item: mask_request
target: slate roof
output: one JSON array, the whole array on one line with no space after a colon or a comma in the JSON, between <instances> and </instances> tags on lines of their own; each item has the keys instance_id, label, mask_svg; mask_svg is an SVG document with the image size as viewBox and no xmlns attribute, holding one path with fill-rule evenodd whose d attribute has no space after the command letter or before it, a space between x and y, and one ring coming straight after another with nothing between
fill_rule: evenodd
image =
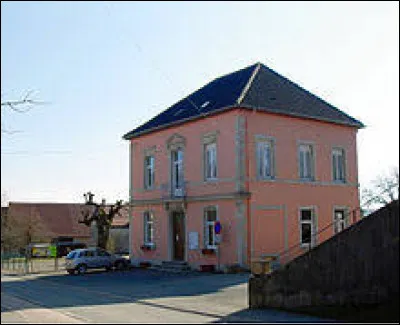
<instances>
[{"instance_id":1,"label":"slate roof","mask_svg":"<svg viewBox=\"0 0 400 325\"><path fill-rule=\"evenodd\" d=\"M212 81L170 107L139 127L129 132L122 137L126 140L173 125L182 123L189 120L199 118L225 110L239 107L255 109L262 111L330 122L360 128L365 127L362 123L299 86L261 63L257 63L250 66L218 78Z\"/></svg>"}]
</instances>

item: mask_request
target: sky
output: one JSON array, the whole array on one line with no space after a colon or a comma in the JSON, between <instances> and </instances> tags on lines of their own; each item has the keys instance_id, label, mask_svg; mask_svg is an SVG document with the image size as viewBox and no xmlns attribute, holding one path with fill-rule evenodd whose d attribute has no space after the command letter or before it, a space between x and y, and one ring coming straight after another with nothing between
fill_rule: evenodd
<instances>
[{"instance_id":1,"label":"sky","mask_svg":"<svg viewBox=\"0 0 400 325\"><path fill-rule=\"evenodd\" d=\"M1 133L1 194L7 201L84 203L83 194L90 190L98 200L104 197L109 203L118 199L128 200L129 184L129 144L122 136L213 79L255 63L261 62L365 124L366 128L359 130L357 138L360 187L367 187L379 175L399 165L399 2L227 2L34 2L1 1L1 102L20 99L32 89L31 98L42 102L23 114L1 107L1 128L20 133Z\"/></svg>"}]
</instances>

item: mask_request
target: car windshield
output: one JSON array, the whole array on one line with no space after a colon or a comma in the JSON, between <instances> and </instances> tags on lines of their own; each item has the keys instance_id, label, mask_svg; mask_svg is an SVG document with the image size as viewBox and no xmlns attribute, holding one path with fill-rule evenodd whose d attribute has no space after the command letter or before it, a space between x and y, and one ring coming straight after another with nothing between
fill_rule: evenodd
<instances>
[{"instance_id":1,"label":"car windshield","mask_svg":"<svg viewBox=\"0 0 400 325\"><path fill-rule=\"evenodd\" d=\"M71 253L70 251L66 257L68 259L73 259L75 256L77 252L75 251L71 251Z\"/></svg>"}]
</instances>

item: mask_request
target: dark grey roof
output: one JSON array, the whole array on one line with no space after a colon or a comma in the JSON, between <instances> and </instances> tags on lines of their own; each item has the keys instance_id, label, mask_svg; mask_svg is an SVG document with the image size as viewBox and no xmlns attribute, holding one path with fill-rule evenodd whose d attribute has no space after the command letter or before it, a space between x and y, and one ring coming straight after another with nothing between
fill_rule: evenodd
<instances>
[{"instance_id":1,"label":"dark grey roof","mask_svg":"<svg viewBox=\"0 0 400 325\"><path fill-rule=\"evenodd\" d=\"M124 135L123 139L128 139L163 128L181 123L225 110L240 107L262 110L268 112L294 116L319 120L361 128L365 125L343 112L262 64L258 63L218 78L214 80L170 107L139 127Z\"/></svg>"}]
</instances>

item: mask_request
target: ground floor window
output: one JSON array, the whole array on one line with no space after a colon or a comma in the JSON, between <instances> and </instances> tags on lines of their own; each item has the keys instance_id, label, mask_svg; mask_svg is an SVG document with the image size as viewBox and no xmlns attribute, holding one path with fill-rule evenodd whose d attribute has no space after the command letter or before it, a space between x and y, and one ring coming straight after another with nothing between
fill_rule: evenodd
<instances>
[{"instance_id":1,"label":"ground floor window","mask_svg":"<svg viewBox=\"0 0 400 325\"><path fill-rule=\"evenodd\" d=\"M154 219L153 215L150 211L146 211L145 213L144 211L144 244L147 245L153 245L154 243Z\"/></svg>"},{"instance_id":2,"label":"ground floor window","mask_svg":"<svg viewBox=\"0 0 400 325\"><path fill-rule=\"evenodd\" d=\"M335 234L340 232L343 230L347 227L347 223L348 217L346 209L335 209L334 212L334 232Z\"/></svg>"},{"instance_id":3,"label":"ground floor window","mask_svg":"<svg viewBox=\"0 0 400 325\"><path fill-rule=\"evenodd\" d=\"M314 246L316 242L316 219L315 212L313 208L301 208L300 211L300 242L302 246L308 246L306 247Z\"/></svg>"},{"instance_id":4,"label":"ground floor window","mask_svg":"<svg viewBox=\"0 0 400 325\"><path fill-rule=\"evenodd\" d=\"M214 206L210 207L205 208L204 213L204 222L205 226L204 233L204 242L205 248L210 249L216 249L215 234L214 226L215 228L215 223L217 220L217 208Z\"/></svg>"}]
</instances>

